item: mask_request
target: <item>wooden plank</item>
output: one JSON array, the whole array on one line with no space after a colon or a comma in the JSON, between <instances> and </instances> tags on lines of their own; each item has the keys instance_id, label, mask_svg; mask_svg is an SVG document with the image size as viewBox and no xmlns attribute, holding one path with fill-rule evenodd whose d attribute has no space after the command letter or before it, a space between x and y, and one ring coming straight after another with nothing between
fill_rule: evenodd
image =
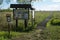
<instances>
[{"instance_id":1,"label":"wooden plank","mask_svg":"<svg viewBox=\"0 0 60 40\"><path fill-rule=\"evenodd\" d=\"M10 8L32 8L31 4L12 4L11 3Z\"/></svg>"}]
</instances>

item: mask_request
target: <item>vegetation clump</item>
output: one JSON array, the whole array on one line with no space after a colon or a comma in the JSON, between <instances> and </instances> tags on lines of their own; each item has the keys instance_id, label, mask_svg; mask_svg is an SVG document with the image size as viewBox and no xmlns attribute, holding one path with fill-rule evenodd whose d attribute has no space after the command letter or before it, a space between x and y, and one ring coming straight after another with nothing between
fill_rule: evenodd
<instances>
[{"instance_id":1,"label":"vegetation clump","mask_svg":"<svg viewBox=\"0 0 60 40\"><path fill-rule=\"evenodd\" d=\"M51 22L52 25L60 25L60 19L56 18L54 19L52 19Z\"/></svg>"}]
</instances>

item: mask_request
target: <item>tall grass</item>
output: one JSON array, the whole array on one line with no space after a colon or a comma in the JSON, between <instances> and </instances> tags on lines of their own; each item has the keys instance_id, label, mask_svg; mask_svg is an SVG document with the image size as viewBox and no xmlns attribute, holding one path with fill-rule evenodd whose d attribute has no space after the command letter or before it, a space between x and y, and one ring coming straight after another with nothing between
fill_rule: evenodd
<instances>
[{"instance_id":1,"label":"tall grass","mask_svg":"<svg viewBox=\"0 0 60 40\"><path fill-rule=\"evenodd\" d=\"M47 30L44 30L49 32L49 33L48 37L49 35L49 39L54 40L60 40L60 26L58 25L52 25L51 22L53 18L55 20L60 19L60 12L59 11L57 12L53 12L53 16L51 20L47 23ZM56 22L59 23L57 21L53 22L56 23Z\"/></svg>"},{"instance_id":2,"label":"tall grass","mask_svg":"<svg viewBox=\"0 0 60 40\"><path fill-rule=\"evenodd\" d=\"M11 31L17 30L15 29L15 24L16 24L15 20L13 20L13 12L0 12L0 30L1 30L0 33L2 33L1 35L3 35L0 37L1 38L1 40L4 40L5 38L4 38L4 35L7 35L7 33L6 32L1 32L1 31L7 31L8 30L8 23L6 19L6 14L11 14ZM49 14L48 13L42 13L42 12L35 12L35 25L36 25L45 19ZM26 28L26 30L32 30L33 28L37 26L34 26L34 27L32 26L32 19L31 18L32 18L32 13L30 12L30 14L29 14L30 16L29 16L29 20L28 20L28 27ZM18 29L20 31L22 30L22 31L25 31L25 27L24 27L24 20L21 19L21 20L18 20ZM14 36L15 33L12 34ZM17 32L16 34L18 34ZM7 38L6 40L8 40ZM46 14L47 14L47 15Z\"/></svg>"}]
</instances>

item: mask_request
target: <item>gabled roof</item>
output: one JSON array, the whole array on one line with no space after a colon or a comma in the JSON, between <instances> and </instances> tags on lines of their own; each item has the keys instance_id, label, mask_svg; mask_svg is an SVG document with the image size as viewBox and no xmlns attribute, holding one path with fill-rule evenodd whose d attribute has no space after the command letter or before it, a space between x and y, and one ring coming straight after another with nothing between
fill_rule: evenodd
<instances>
[{"instance_id":1,"label":"gabled roof","mask_svg":"<svg viewBox=\"0 0 60 40\"><path fill-rule=\"evenodd\" d=\"M29 9L33 10L31 4L12 4L11 3L10 8L31 8Z\"/></svg>"}]
</instances>

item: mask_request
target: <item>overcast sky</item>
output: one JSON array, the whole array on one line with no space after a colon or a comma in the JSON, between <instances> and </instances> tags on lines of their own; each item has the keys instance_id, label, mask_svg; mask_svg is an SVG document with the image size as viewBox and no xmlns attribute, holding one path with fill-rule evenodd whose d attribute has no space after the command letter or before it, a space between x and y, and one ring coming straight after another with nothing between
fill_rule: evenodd
<instances>
[{"instance_id":1,"label":"overcast sky","mask_svg":"<svg viewBox=\"0 0 60 40\"><path fill-rule=\"evenodd\" d=\"M32 2L32 5L34 6L31 6L37 10L42 10L53 11L53 10L56 11L56 10L59 11L60 9L60 0L37 0L39 1ZM8 3L4 2L7 1L5 0L4 1L2 4L1 6L0 4L0 8L2 6L2 9L4 9L8 8L11 3L16 3L16 0L11 1L13 0L10 1L12 2Z\"/></svg>"},{"instance_id":2,"label":"overcast sky","mask_svg":"<svg viewBox=\"0 0 60 40\"><path fill-rule=\"evenodd\" d=\"M39 0L41 1L37 1L33 3L34 6L33 7L37 9L35 10L48 10L46 11L50 10L53 11L53 10L57 11L55 10L60 10L60 0Z\"/></svg>"}]
</instances>

